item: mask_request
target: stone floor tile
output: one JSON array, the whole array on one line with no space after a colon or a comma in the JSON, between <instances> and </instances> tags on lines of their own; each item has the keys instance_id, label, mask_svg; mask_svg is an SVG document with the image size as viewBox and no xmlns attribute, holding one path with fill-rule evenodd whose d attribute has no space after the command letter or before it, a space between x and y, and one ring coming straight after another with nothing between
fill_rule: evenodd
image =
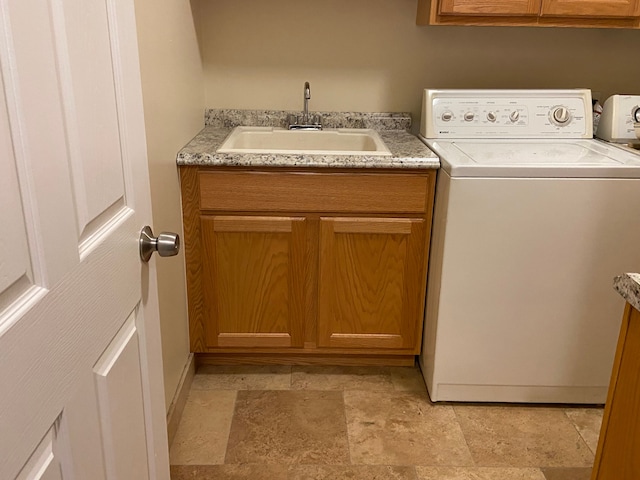
<instances>
[{"instance_id":1,"label":"stone floor tile","mask_svg":"<svg viewBox=\"0 0 640 480\"><path fill-rule=\"evenodd\" d=\"M590 480L592 468L542 468L546 480Z\"/></svg>"},{"instance_id":2,"label":"stone floor tile","mask_svg":"<svg viewBox=\"0 0 640 480\"><path fill-rule=\"evenodd\" d=\"M349 464L349 452L342 392L316 391L239 391L236 403L236 408L231 429L225 462L229 463L336 464Z\"/></svg>"},{"instance_id":3,"label":"stone floor tile","mask_svg":"<svg viewBox=\"0 0 640 480\"><path fill-rule=\"evenodd\" d=\"M400 391L426 391L426 386L420 369L417 367L391 367L389 368L394 389Z\"/></svg>"},{"instance_id":4,"label":"stone floor tile","mask_svg":"<svg viewBox=\"0 0 640 480\"><path fill-rule=\"evenodd\" d=\"M365 390L372 391L393 389L393 384L388 367L367 367L345 366L294 366L292 370L291 383L293 389L308 390Z\"/></svg>"},{"instance_id":5,"label":"stone floor tile","mask_svg":"<svg viewBox=\"0 0 640 480\"><path fill-rule=\"evenodd\" d=\"M198 370L194 378L191 389L196 390L289 390L291 383L291 366L268 365L264 366L225 366L203 365Z\"/></svg>"},{"instance_id":6,"label":"stone floor tile","mask_svg":"<svg viewBox=\"0 0 640 480\"><path fill-rule=\"evenodd\" d=\"M451 406L437 406L430 403L426 392L391 392L345 391L344 395L352 463L374 465L451 465L472 466L473 462L468 448Z\"/></svg>"},{"instance_id":7,"label":"stone floor tile","mask_svg":"<svg viewBox=\"0 0 640 480\"><path fill-rule=\"evenodd\" d=\"M416 467L417 474L419 480L546 480L541 470L537 468L510 468L488 467Z\"/></svg>"},{"instance_id":8,"label":"stone floor tile","mask_svg":"<svg viewBox=\"0 0 640 480\"><path fill-rule=\"evenodd\" d=\"M455 412L474 459L478 466L527 467L569 467L590 466L593 462L594 456L561 408L552 408L509 406L454 406Z\"/></svg>"},{"instance_id":9,"label":"stone floor tile","mask_svg":"<svg viewBox=\"0 0 640 480\"><path fill-rule=\"evenodd\" d=\"M596 453L603 415L603 408L571 408L564 411L573 423L585 442L594 454Z\"/></svg>"},{"instance_id":10,"label":"stone floor tile","mask_svg":"<svg viewBox=\"0 0 640 480\"><path fill-rule=\"evenodd\" d=\"M283 480L287 478L287 470L286 466L280 465L271 465L246 464L242 465L171 465L171 480L278 480Z\"/></svg>"},{"instance_id":11,"label":"stone floor tile","mask_svg":"<svg viewBox=\"0 0 640 480\"><path fill-rule=\"evenodd\" d=\"M236 398L236 391L198 391L192 390L189 394L177 431L170 449L170 464L224 464L225 453L234 411L234 405Z\"/></svg>"},{"instance_id":12,"label":"stone floor tile","mask_svg":"<svg viewBox=\"0 0 640 480\"><path fill-rule=\"evenodd\" d=\"M414 467L404 466L389 466L355 465L337 466L315 465L297 465L290 467L287 480L417 480Z\"/></svg>"}]
</instances>

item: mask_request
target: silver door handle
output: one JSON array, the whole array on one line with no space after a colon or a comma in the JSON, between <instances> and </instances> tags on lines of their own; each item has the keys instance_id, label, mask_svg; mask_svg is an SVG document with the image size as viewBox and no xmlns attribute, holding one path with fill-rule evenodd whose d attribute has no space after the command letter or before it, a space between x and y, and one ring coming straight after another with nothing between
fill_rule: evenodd
<instances>
[{"instance_id":1,"label":"silver door handle","mask_svg":"<svg viewBox=\"0 0 640 480\"><path fill-rule=\"evenodd\" d=\"M163 232L158 235L158 237L154 237L151 227L145 226L140 233L139 244L140 256L143 262L148 262L154 252L156 252L162 257L174 256L178 254L180 247L180 239L178 234L169 232Z\"/></svg>"}]
</instances>

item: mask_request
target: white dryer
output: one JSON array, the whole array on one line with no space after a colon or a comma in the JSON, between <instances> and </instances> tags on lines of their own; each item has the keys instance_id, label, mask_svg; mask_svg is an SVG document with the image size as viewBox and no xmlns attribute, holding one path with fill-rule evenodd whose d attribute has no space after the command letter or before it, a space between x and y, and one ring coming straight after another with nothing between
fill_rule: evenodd
<instances>
[{"instance_id":1,"label":"white dryer","mask_svg":"<svg viewBox=\"0 0 640 480\"><path fill-rule=\"evenodd\" d=\"M605 402L624 303L612 288L612 280L618 273L640 270L640 156L592 139L591 96L589 90L425 90L420 138L440 157L431 247L423 348L420 363L432 401L596 403Z\"/></svg>"},{"instance_id":2,"label":"white dryer","mask_svg":"<svg viewBox=\"0 0 640 480\"><path fill-rule=\"evenodd\" d=\"M605 102L596 135L596 137L605 141L616 144L624 148L630 148L636 153L640 154L640 95L612 95Z\"/></svg>"}]
</instances>

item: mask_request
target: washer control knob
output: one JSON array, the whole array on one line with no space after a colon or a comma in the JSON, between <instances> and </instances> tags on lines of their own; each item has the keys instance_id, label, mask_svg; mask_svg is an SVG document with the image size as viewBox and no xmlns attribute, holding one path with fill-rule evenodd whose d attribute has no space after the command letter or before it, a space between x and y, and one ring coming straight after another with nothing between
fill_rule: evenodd
<instances>
[{"instance_id":1,"label":"washer control knob","mask_svg":"<svg viewBox=\"0 0 640 480\"><path fill-rule=\"evenodd\" d=\"M464 115L464 119L466 122L470 122L474 120L475 116L476 115L472 112L466 112Z\"/></svg>"},{"instance_id":2,"label":"washer control knob","mask_svg":"<svg viewBox=\"0 0 640 480\"><path fill-rule=\"evenodd\" d=\"M442 113L441 118L443 121L448 122L452 120L453 118L453 113L450 111L444 111L446 112Z\"/></svg>"},{"instance_id":3,"label":"washer control knob","mask_svg":"<svg viewBox=\"0 0 640 480\"><path fill-rule=\"evenodd\" d=\"M632 114L632 118L634 123L640 123L640 106L636 106L633 111Z\"/></svg>"},{"instance_id":4,"label":"washer control knob","mask_svg":"<svg viewBox=\"0 0 640 480\"><path fill-rule=\"evenodd\" d=\"M516 123L520 118L520 112L517 110L515 110L510 113L509 118L511 122Z\"/></svg>"},{"instance_id":5,"label":"washer control knob","mask_svg":"<svg viewBox=\"0 0 640 480\"><path fill-rule=\"evenodd\" d=\"M556 125L561 126L567 125L571 120L571 115L569 111L566 107L556 107L552 113L552 120Z\"/></svg>"},{"instance_id":6,"label":"washer control knob","mask_svg":"<svg viewBox=\"0 0 640 480\"><path fill-rule=\"evenodd\" d=\"M495 112L492 111L487 113L487 120L493 123L494 122L497 120L497 117Z\"/></svg>"}]
</instances>

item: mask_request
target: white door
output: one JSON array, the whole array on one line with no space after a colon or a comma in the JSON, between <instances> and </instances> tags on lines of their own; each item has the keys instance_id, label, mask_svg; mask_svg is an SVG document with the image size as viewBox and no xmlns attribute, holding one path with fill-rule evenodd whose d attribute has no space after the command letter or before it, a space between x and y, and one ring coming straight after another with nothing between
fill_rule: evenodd
<instances>
[{"instance_id":1,"label":"white door","mask_svg":"<svg viewBox=\"0 0 640 480\"><path fill-rule=\"evenodd\" d=\"M0 479L74 479L79 480L169 478L155 273L153 265L142 265L138 255L138 234L151 217L136 33L132 0L0 0L0 53L2 93L0 100Z\"/></svg>"}]
</instances>

